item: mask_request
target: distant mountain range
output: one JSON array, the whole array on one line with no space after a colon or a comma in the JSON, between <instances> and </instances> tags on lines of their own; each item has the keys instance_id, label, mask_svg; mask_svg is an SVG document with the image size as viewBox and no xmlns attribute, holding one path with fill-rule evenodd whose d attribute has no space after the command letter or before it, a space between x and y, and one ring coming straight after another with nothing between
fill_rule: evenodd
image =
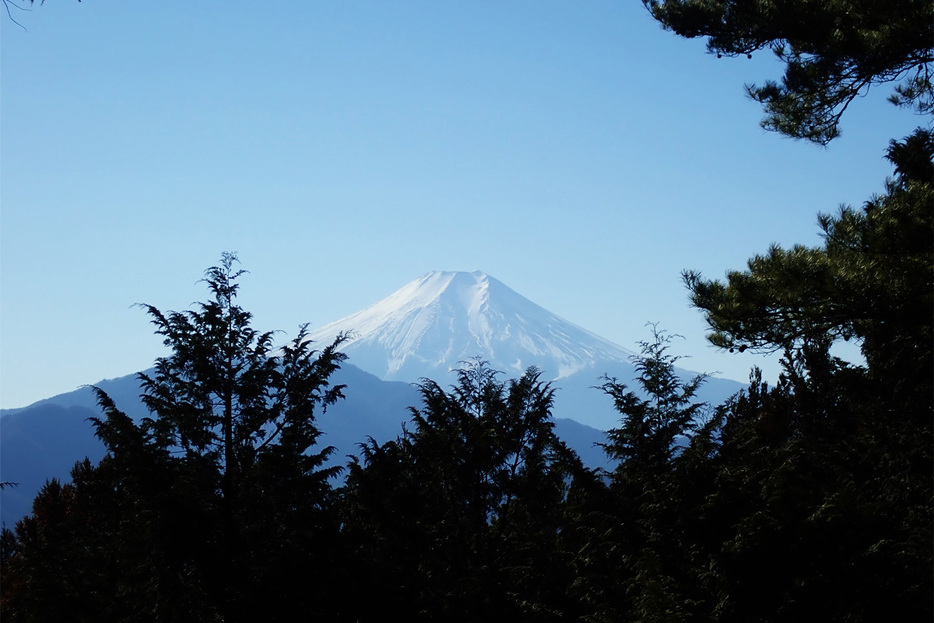
<instances>
[{"instance_id":1,"label":"distant mountain range","mask_svg":"<svg viewBox=\"0 0 934 623\"><path fill-rule=\"evenodd\" d=\"M520 376L529 366L536 366L558 389L554 416L571 419L602 431L617 426L619 418L608 397L596 389L605 374L629 385L636 374L632 359L635 353L553 314L481 271L469 272L431 272L406 285L376 304L311 332L308 338L325 345L342 333L353 336L342 348L351 363L385 380L413 382L428 377L444 385L454 379L451 372L477 356L508 377ZM702 389L701 399L717 404L744 386L734 381L710 377ZM682 375L689 379L697 374L683 369Z\"/></svg>"},{"instance_id":2,"label":"distant mountain range","mask_svg":"<svg viewBox=\"0 0 934 623\"><path fill-rule=\"evenodd\" d=\"M630 385L635 373L631 352L557 316L525 298L483 272L432 272L410 283L374 305L312 332L308 338L323 346L341 333L353 336L341 348L350 358L332 380L347 385L346 397L318 418L327 444L338 448L333 460L341 464L369 436L381 442L395 437L409 416L408 408L421 403L415 382L428 377L445 386L455 382L453 371L472 359L482 359L507 378L520 376L529 366L536 366L557 389L554 413L558 434L591 466L603 465L604 457L597 443L604 439L603 431L618 424L619 416L612 408L612 400L596 388L605 374ZM86 456L98 461L105 451L86 419L99 413L91 389L84 388L43 400L24 408L0 411L0 479L20 484L0 492L0 518L8 527L29 511L32 498L47 478L67 479L71 465ZM140 401L136 374L97 383L133 418L147 415ZM700 398L716 405L743 387L739 382L710 378ZM685 379L695 374L684 370Z\"/></svg>"}]
</instances>

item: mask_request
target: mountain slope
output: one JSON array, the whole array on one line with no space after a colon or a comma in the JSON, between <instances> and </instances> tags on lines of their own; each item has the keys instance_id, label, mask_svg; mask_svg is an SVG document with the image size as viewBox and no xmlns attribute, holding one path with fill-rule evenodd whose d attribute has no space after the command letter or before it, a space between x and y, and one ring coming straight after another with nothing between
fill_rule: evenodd
<instances>
[{"instance_id":1,"label":"mountain slope","mask_svg":"<svg viewBox=\"0 0 934 623\"><path fill-rule=\"evenodd\" d=\"M308 338L325 345L343 332L353 338L341 347L353 364L385 380L416 381L421 378L432 378L444 386L455 381L450 371L461 367L465 362L479 357L510 378L519 376L530 366L538 367L557 389L554 417L571 419L604 431L619 424L619 416L613 409L612 401L597 389L605 374L629 385L635 376L634 353L549 312L482 271L469 272L433 272L416 279L374 305L311 332ZM742 388L738 382L710 378L698 397L712 403L719 403ZM697 374L683 369L682 376L687 379Z\"/></svg>"},{"instance_id":2,"label":"mountain slope","mask_svg":"<svg viewBox=\"0 0 934 623\"><path fill-rule=\"evenodd\" d=\"M86 456L96 463L104 456L105 447L95 436L89 418L100 415L92 389L85 387L72 392L46 399L24 408L0 411L0 480L18 483L0 491L0 522L9 527L30 511L32 500L43 484L50 478L69 481L71 467ZM418 389L410 383L384 381L350 364L345 364L331 378L333 384L346 384L345 397L317 416L317 422L323 433L320 444L335 447L329 465L347 465L349 455L358 454L360 444L371 438L380 443L393 439L402 432L402 424L410 420L410 407L421 405ZM605 440L603 432L570 420L556 420L556 433L577 452L588 466L596 467L605 465L605 456L595 444ZM139 399L140 388L136 374L98 383L115 401L119 408L138 421L147 412Z\"/></svg>"},{"instance_id":3,"label":"mountain slope","mask_svg":"<svg viewBox=\"0 0 934 623\"><path fill-rule=\"evenodd\" d=\"M594 443L605 439L602 432L620 423L611 399L596 388L607 374L634 388L633 353L547 311L483 272L434 272L417 279L376 304L312 332L308 338L323 346L341 333L352 333L355 337L342 347L350 359L331 381L347 384L346 397L318 418L325 435L321 442L337 449L333 459L339 465L369 436L381 442L396 436L410 416L408 408L420 405L420 396L412 383L429 377L445 388L457 380L450 371L475 358L481 358L508 377L518 377L529 365L538 367L557 390L553 414L558 435L567 441L592 468L604 464L604 457ZM104 451L86 418L99 413L92 390L86 388L43 400L27 408L0 412L0 480L22 482L21 487L3 490L0 512L7 525L27 512L32 498L46 478L67 479L70 467L85 456L98 459ZM140 400L137 375L97 383L135 420L147 414ZM743 387L740 383L709 378L698 398L716 405ZM681 371L686 379L695 373Z\"/></svg>"},{"instance_id":4,"label":"mountain slope","mask_svg":"<svg viewBox=\"0 0 934 623\"><path fill-rule=\"evenodd\" d=\"M312 332L309 339L328 344L342 331L354 337L343 348L354 364L384 379L413 381L423 377L434 377L461 366L464 361L480 357L508 375L519 375L532 365L540 368L547 379L560 379L592 367L600 361L628 359L633 353L555 315L525 298L487 274L476 272L432 272L408 284L376 304Z\"/></svg>"}]
</instances>

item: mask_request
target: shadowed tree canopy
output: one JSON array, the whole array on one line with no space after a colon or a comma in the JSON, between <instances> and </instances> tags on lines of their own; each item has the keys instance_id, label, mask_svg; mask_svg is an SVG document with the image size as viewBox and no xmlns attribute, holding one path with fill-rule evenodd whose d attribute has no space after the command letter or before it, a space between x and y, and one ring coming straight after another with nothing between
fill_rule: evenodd
<instances>
[{"instance_id":1,"label":"shadowed tree canopy","mask_svg":"<svg viewBox=\"0 0 934 623\"><path fill-rule=\"evenodd\" d=\"M839 134L839 120L851 102L875 85L895 82L895 89L889 101L927 114L934 110L934 92L931 81L931 64L934 59L934 4L927 0L682 0L643 0L644 4L664 27L683 37L707 37L708 50L720 56L750 55L755 51L771 49L786 67L781 82L768 80L761 85L746 85L749 95L764 106L766 115L762 123L766 129L825 145Z\"/></svg>"},{"instance_id":2,"label":"shadowed tree canopy","mask_svg":"<svg viewBox=\"0 0 934 623\"><path fill-rule=\"evenodd\" d=\"M678 453L677 442L693 432L704 414L706 404L695 401L697 391L708 376L700 374L685 382L678 376L675 365L679 358L668 353L672 336L652 324L653 340L640 342L642 354L632 358L637 374L636 381L644 398L628 389L626 385L613 378L607 377L601 389L614 400L614 406L622 416L621 426L607 431L608 441L603 447L609 457L617 463L616 478L626 476L626 472L638 473L638 479L644 479L647 474L664 472Z\"/></svg>"},{"instance_id":3,"label":"shadowed tree canopy","mask_svg":"<svg viewBox=\"0 0 934 623\"><path fill-rule=\"evenodd\" d=\"M144 306L171 353L156 360L154 371L140 374L142 400L151 414L136 423L102 390L96 390L103 417L91 418L108 452L96 467L86 460L72 471L72 483L49 482L36 498L33 515L17 523L15 534L3 534L1 610L4 621L237 621L336 620L338 582L333 567L322 562L340 558L334 551L338 530L329 510L334 496L329 480L340 469L323 465L333 449L320 447L316 416L343 396L343 385L331 385L330 378L346 357L336 350L344 337L314 351L303 326L294 339L276 348L272 332L259 332L251 326L252 315L237 303L239 270L236 255L224 254L219 265L207 269L204 281L212 297L191 310L163 312L151 305Z\"/></svg>"},{"instance_id":4,"label":"shadowed tree canopy","mask_svg":"<svg viewBox=\"0 0 934 623\"><path fill-rule=\"evenodd\" d=\"M819 219L825 241L822 247L773 248L749 261L747 271L729 271L726 282L704 279L694 271L684 273L694 305L703 310L711 330L709 338L717 347L766 351L791 349L838 338L859 338L871 374L889 387L914 387L923 389L918 404L928 404L934 366L932 353L934 298L934 244L934 186L931 182L934 169L934 133L920 129L904 141L892 141L887 157L895 166L897 177L887 183L886 193L867 201L862 209L843 208L837 216L821 215Z\"/></svg>"},{"instance_id":5,"label":"shadowed tree canopy","mask_svg":"<svg viewBox=\"0 0 934 623\"><path fill-rule=\"evenodd\" d=\"M520 378L501 383L495 372L479 359L458 371L458 383L448 391L427 378L420 384L423 406L411 409L414 429L381 446L372 441L362 447L364 462L352 462L343 496L345 507L344 530L360 562L355 567L356 593L369 596L369 603L358 612L359 621L385 621L387 611L408 621L557 620L567 606L562 597L569 573L559 548L563 503L576 477L584 471L577 456L554 435L551 413L554 389L539 380L540 372L532 367Z\"/></svg>"}]
</instances>

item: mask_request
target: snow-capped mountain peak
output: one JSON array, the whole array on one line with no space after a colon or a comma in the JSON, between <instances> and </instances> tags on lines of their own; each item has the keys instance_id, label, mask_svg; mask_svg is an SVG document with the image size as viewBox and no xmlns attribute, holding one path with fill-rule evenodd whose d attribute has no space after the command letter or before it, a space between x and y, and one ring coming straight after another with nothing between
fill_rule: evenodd
<instances>
[{"instance_id":1,"label":"snow-capped mountain peak","mask_svg":"<svg viewBox=\"0 0 934 623\"><path fill-rule=\"evenodd\" d=\"M376 304L312 332L309 337L319 343L329 343L341 332L354 336L342 349L350 356L350 362L384 379L413 381L423 377L440 378L449 371L476 357L488 361L493 368L511 374L520 373L530 366L538 366L548 379L562 378L602 362L628 360L632 353L555 315L518 294L494 278L480 271L468 272L431 272L409 283Z\"/></svg>"}]
</instances>

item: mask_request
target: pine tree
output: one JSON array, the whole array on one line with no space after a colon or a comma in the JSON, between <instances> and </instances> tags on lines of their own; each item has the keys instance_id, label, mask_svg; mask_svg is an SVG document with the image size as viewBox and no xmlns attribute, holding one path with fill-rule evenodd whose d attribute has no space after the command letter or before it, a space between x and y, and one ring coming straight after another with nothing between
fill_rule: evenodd
<instances>
[{"instance_id":1,"label":"pine tree","mask_svg":"<svg viewBox=\"0 0 934 623\"><path fill-rule=\"evenodd\" d=\"M760 86L747 85L747 93L764 106L766 113L762 126L789 136L826 144L838 135L840 119L852 101L875 85L895 83L895 90L890 99L895 104L913 108L923 115L934 111L934 89L931 64L934 59L934 6L926 0L892 0L885 2L868 0L642 0L655 18L665 27L684 37L708 37L708 50L719 56L750 56L761 49L771 50L786 67L781 82L769 81Z\"/></svg>"},{"instance_id":2,"label":"pine tree","mask_svg":"<svg viewBox=\"0 0 934 623\"><path fill-rule=\"evenodd\" d=\"M934 491L930 477L934 407L934 183L934 136L921 129L904 141L893 141L888 153L898 175L887 183L886 193L867 202L861 210L845 208L836 216L820 217L825 243L819 247L774 248L749 262L748 270L730 272L725 283L685 273L694 304L705 312L712 343L725 348L784 352L784 372L777 387L770 389L755 378L746 397L725 406L714 465L717 488L711 491L703 512L711 518L710 571L706 576L719 600L713 616L722 621L792 621L814 616L831 620L926 620L932 617L930 587L934 581L931 539ZM866 363L851 365L830 355L831 344L840 339L858 339ZM722 525L734 526L730 535L722 532Z\"/></svg>"},{"instance_id":3,"label":"pine tree","mask_svg":"<svg viewBox=\"0 0 934 623\"><path fill-rule=\"evenodd\" d=\"M920 130L904 142L893 142L887 154L900 174L888 183L886 193L867 202L861 210L843 208L837 216L824 215L819 218L825 241L822 247L773 248L749 261L747 271L730 271L725 282L706 280L693 271L684 274L694 305L702 310L711 328L710 341L724 349L788 351L828 339L858 339L868 366L868 373L890 405L923 423L930 419L934 369L934 180L931 176L934 140L930 131Z\"/></svg>"}]
</instances>

